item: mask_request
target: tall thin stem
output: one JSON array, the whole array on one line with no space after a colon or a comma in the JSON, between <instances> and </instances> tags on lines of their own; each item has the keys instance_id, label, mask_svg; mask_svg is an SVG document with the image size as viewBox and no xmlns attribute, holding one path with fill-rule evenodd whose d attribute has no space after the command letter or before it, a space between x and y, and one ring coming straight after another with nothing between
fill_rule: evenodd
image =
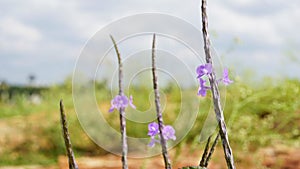
<instances>
[{"instance_id":1,"label":"tall thin stem","mask_svg":"<svg viewBox=\"0 0 300 169\"><path fill-rule=\"evenodd\" d=\"M209 76L210 86L211 84L211 89L213 97L214 108L219 127L219 131L221 138L225 156L228 168L233 169L235 169L234 160L231 148L229 142L226 126L222 109L220 102L220 97L218 87L218 85L216 81L215 74L213 71ZM206 10L207 6L206 0L202 0L202 8L201 6L202 12L202 28L204 44L204 48L206 57L206 62L212 64L212 60L210 48L210 42L208 32L208 21L207 14Z\"/></svg>"},{"instance_id":2,"label":"tall thin stem","mask_svg":"<svg viewBox=\"0 0 300 169\"><path fill-rule=\"evenodd\" d=\"M164 137L162 132L163 130L163 119L161 110L160 105L160 98L158 86L158 81L156 71L156 63L155 56L156 58L155 51L155 46L156 36L154 33L153 37L152 50L152 69L153 81L153 85L155 96L155 102L157 115L157 119L159 127L160 135L160 139L162 150L162 154L164 159L165 167L167 169L171 169L171 163L168 154L166 141Z\"/></svg>"},{"instance_id":3,"label":"tall thin stem","mask_svg":"<svg viewBox=\"0 0 300 169\"><path fill-rule=\"evenodd\" d=\"M209 136L208 140L207 140L205 148L203 153L202 156L199 166L202 167L204 167L207 156L209 150L209 146L211 138L211 136Z\"/></svg>"},{"instance_id":4,"label":"tall thin stem","mask_svg":"<svg viewBox=\"0 0 300 169\"><path fill-rule=\"evenodd\" d=\"M75 160L75 157L72 148L72 146L68 129L68 125L64 109L63 101L61 99L60 102L60 111L61 121L63 136L67 152L68 159L69 163L69 169L78 169L78 166Z\"/></svg>"},{"instance_id":5,"label":"tall thin stem","mask_svg":"<svg viewBox=\"0 0 300 169\"><path fill-rule=\"evenodd\" d=\"M208 162L209 162L213 153L218 142L218 141L220 134L218 133L214 141L212 146L206 159L204 165L204 167L207 167L208 166Z\"/></svg>"},{"instance_id":6,"label":"tall thin stem","mask_svg":"<svg viewBox=\"0 0 300 169\"><path fill-rule=\"evenodd\" d=\"M120 126L122 145L122 168L124 169L128 169L127 155L128 153L127 139L126 130L126 123L125 112L125 108L121 108L119 109L120 117ZM119 72L119 95L122 96L124 95L123 90L123 81L122 62L120 54L116 43L112 35L110 35L110 37L114 45L115 50L118 58Z\"/></svg>"}]
</instances>

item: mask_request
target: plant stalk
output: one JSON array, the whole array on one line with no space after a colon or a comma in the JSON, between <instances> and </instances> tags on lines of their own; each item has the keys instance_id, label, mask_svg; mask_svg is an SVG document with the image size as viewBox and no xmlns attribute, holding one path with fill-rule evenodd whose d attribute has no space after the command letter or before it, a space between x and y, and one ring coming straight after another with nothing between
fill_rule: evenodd
<instances>
[{"instance_id":1,"label":"plant stalk","mask_svg":"<svg viewBox=\"0 0 300 169\"><path fill-rule=\"evenodd\" d=\"M122 169L128 169L127 155L128 153L127 137L126 132L126 123L125 112L125 108L121 108L119 109L120 117L120 126L122 145ZM119 95L122 96L124 95L123 90L123 76L122 63L121 56L116 43L112 35L110 35L110 37L114 45L115 50L117 55L119 68L118 66L119 74Z\"/></svg>"},{"instance_id":2,"label":"plant stalk","mask_svg":"<svg viewBox=\"0 0 300 169\"><path fill-rule=\"evenodd\" d=\"M213 98L214 108L219 127L219 131L221 138L224 152L226 161L227 163L227 167L230 169L235 169L234 160L231 148L229 142L226 125L220 101L220 97L218 87L218 85L216 81L216 77L214 71L212 73L208 75L210 83ZM210 48L210 43L208 31L208 20L206 8L207 8L207 4L206 0L202 0L202 7L201 5L202 13L202 28L204 44L204 48L206 57L206 62L212 64L212 60Z\"/></svg>"},{"instance_id":3,"label":"plant stalk","mask_svg":"<svg viewBox=\"0 0 300 169\"><path fill-rule=\"evenodd\" d=\"M208 140L207 140L205 148L203 153L202 156L199 166L202 167L206 166L205 165L205 163L209 149L210 139L211 141L211 136L209 136Z\"/></svg>"},{"instance_id":4,"label":"plant stalk","mask_svg":"<svg viewBox=\"0 0 300 169\"><path fill-rule=\"evenodd\" d=\"M206 159L204 165L204 167L207 167L208 166L208 162L209 162L213 153L218 142L218 141L220 134L218 133L214 141L212 146Z\"/></svg>"},{"instance_id":5,"label":"plant stalk","mask_svg":"<svg viewBox=\"0 0 300 169\"><path fill-rule=\"evenodd\" d=\"M163 119L160 104L160 98L158 86L158 81L156 71L156 62L155 57L156 59L155 50L155 46L156 36L154 33L153 37L152 50L152 69L153 81L153 85L155 96L155 102L157 115L157 119L160 133L160 141L162 149L162 153L164 160L165 165L165 169L170 169L172 168L170 160L168 154L167 146L165 138L163 136L163 132L162 134L163 128Z\"/></svg>"},{"instance_id":6,"label":"plant stalk","mask_svg":"<svg viewBox=\"0 0 300 169\"><path fill-rule=\"evenodd\" d=\"M61 121L63 136L67 152L68 159L69 165L69 169L78 169L78 166L75 160L75 157L72 148L72 146L68 129L68 125L65 112L64 109L63 100L60 100L60 111Z\"/></svg>"}]
</instances>

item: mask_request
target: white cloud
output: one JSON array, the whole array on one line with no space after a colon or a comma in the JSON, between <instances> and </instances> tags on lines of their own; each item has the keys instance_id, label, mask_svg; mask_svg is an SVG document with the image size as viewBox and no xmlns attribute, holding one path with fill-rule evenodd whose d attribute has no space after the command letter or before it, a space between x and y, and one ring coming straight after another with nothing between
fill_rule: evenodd
<instances>
[{"instance_id":1,"label":"white cloud","mask_svg":"<svg viewBox=\"0 0 300 169\"><path fill-rule=\"evenodd\" d=\"M233 36L244 37L248 38L244 40L252 40L262 43L270 45L282 45L283 41L282 37L276 28L274 20L272 16L260 16L245 14L231 9L225 6L220 3L212 1L210 8L211 20L211 24L214 29L216 29L219 34L230 34Z\"/></svg>"},{"instance_id":2,"label":"white cloud","mask_svg":"<svg viewBox=\"0 0 300 169\"><path fill-rule=\"evenodd\" d=\"M77 38L88 39L105 24L105 18L104 20L98 19L100 18L91 11L87 11L81 8L82 3L81 5L79 2L75 2L71 3L64 3L59 5L51 10L51 14L55 11L59 11L54 15L57 17L71 30L69 31L73 31L74 36L77 36Z\"/></svg>"},{"instance_id":3,"label":"white cloud","mask_svg":"<svg viewBox=\"0 0 300 169\"><path fill-rule=\"evenodd\" d=\"M300 35L298 32L300 25L300 15L299 6L295 6L288 8L279 12L275 15L274 15L272 19L274 23L274 27L276 27L280 33L279 37L280 36L282 36L282 37L294 39L299 41L300 39Z\"/></svg>"},{"instance_id":4,"label":"white cloud","mask_svg":"<svg viewBox=\"0 0 300 169\"><path fill-rule=\"evenodd\" d=\"M235 2L232 2L240 5L243 6L250 6L255 4L259 1L249 0L230 0Z\"/></svg>"},{"instance_id":5,"label":"white cloud","mask_svg":"<svg viewBox=\"0 0 300 169\"><path fill-rule=\"evenodd\" d=\"M189 0L185 1L177 0L132 0L118 1L114 0L102 2L103 1L91 1L87 3L78 0L61 2L60 0L29 0L25 1L11 0L0 1L0 11L5 14L0 15L0 57L7 56L14 59L5 59L0 68L0 72L4 72L1 68L5 61L7 73L17 65L23 72L32 67L31 71L43 72L39 69L50 69L56 65L58 59L61 65L70 65L65 67L72 67L81 49L89 38L94 35L97 31L111 22L130 15L147 12L159 12L177 16L184 19L200 28L201 21L199 8L200 0ZM239 37L243 43L235 47L235 51L239 53L238 57L241 62L259 62L264 63L275 54L282 55L281 48L288 39L295 43L294 51L299 51L300 39L298 31L300 24L299 0L292 0L288 3L283 0L215 0L208 2L209 20L209 28L213 30L220 35L219 43L214 47L221 53L225 53L233 37ZM26 66L28 59L34 58L30 65ZM170 28L170 32L177 31L178 28ZM38 63L48 63L42 66L36 67ZM6 77L9 78L14 75L8 73ZM129 25L124 25L123 30L131 26ZM62 74L71 73L71 69ZM231 60L236 60L232 56ZM234 64L238 66L243 64Z\"/></svg>"},{"instance_id":6,"label":"white cloud","mask_svg":"<svg viewBox=\"0 0 300 169\"><path fill-rule=\"evenodd\" d=\"M9 50L22 52L25 51L31 51L35 49L36 49L37 44L42 38L42 34L36 29L17 20L16 19L7 17L8 18L0 18L0 49L6 51L11 51Z\"/></svg>"}]
</instances>

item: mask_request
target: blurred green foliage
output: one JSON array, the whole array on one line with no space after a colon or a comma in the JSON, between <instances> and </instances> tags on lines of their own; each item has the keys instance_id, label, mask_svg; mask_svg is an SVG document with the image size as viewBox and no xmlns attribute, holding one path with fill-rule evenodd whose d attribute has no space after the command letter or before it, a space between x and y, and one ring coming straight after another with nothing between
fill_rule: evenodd
<instances>
[{"instance_id":1,"label":"blurred green foliage","mask_svg":"<svg viewBox=\"0 0 300 169\"><path fill-rule=\"evenodd\" d=\"M16 133L9 134L25 136L17 144L13 137L5 136L1 132L0 137L7 139L6 144L0 152L0 165L37 164L43 164L45 165L55 163L59 155L65 155L65 150L61 132L58 102L63 97L68 119L72 142L77 156L84 155L99 155L107 153L96 145L90 140L81 127L74 110L72 96L72 87L69 79L62 85L53 86L41 93L41 104L33 104L28 97L24 95L15 96L12 101L0 101L0 122L1 126L6 125L10 128L17 128ZM235 151L254 151L258 148L275 144L282 144L299 147L300 131L300 81L288 79L283 81L277 82L271 80L263 82L260 85L252 86L243 83L237 80L233 84L226 88L226 93L220 93L226 96L224 111L229 131L229 135L231 143ZM181 95L183 91L192 97L196 97L196 91L190 90L181 90L175 85L170 84L161 90L163 94L161 100L163 104L167 102L164 115L165 122L169 124L176 119L181 107ZM208 110L211 105L210 93L208 96L199 100L201 106L195 123L192 129L178 147L185 145L198 144L199 138L199 132L203 126L203 121L206 119ZM145 111L153 104L153 97L150 90L144 87L132 86L128 92L134 96L134 103L140 110ZM110 105L111 93L105 86L105 82L95 84L96 93L96 97L99 102L99 109L108 109ZM138 124L128 121L128 135L138 137L146 137L147 129L147 124ZM119 130L118 115L115 111L115 113L104 115L108 122L117 130ZM15 126L10 124L19 124ZM15 122L17 120L22 122Z\"/></svg>"}]
</instances>

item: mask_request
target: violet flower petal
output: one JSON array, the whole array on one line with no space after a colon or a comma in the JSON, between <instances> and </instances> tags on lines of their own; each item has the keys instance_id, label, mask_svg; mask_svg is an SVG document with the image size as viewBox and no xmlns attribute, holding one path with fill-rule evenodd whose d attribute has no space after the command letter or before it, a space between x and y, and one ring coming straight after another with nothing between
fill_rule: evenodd
<instances>
[{"instance_id":1,"label":"violet flower petal","mask_svg":"<svg viewBox=\"0 0 300 169\"><path fill-rule=\"evenodd\" d=\"M160 143L158 139L157 141L154 137L151 137L150 143L147 145L152 148L155 146L155 143Z\"/></svg>"},{"instance_id":2,"label":"violet flower petal","mask_svg":"<svg viewBox=\"0 0 300 169\"><path fill-rule=\"evenodd\" d=\"M148 125L148 136L149 136L153 137L159 133L159 127L158 123L154 122L149 124Z\"/></svg>"},{"instance_id":3,"label":"violet flower petal","mask_svg":"<svg viewBox=\"0 0 300 169\"><path fill-rule=\"evenodd\" d=\"M127 102L129 102L127 97L125 96L116 95L111 101L111 109L110 107L109 112L111 112L114 110L112 109L117 109L117 110L121 108L125 108L127 107L129 103Z\"/></svg>"},{"instance_id":4,"label":"violet flower petal","mask_svg":"<svg viewBox=\"0 0 300 169\"><path fill-rule=\"evenodd\" d=\"M197 78L201 78L204 74L205 75L212 73L212 65L210 63L206 63L208 64L201 65L197 67L196 72L198 76L197 77Z\"/></svg>"},{"instance_id":5,"label":"violet flower petal","mask_svg":"<svg viewBox=\"0 0 300 169\"><path fill-rule=\"evenodd\" d=\"M115 107L111 106L108 112L110 113L114 111Z\"/></svg>"},{"instance_id":6,"label":"violet flower petal","mask_svg":"<svg viewBox=\"0 0 300 169\"><path fill-rule=\"evenodd\" d=\"M129 105L134 109L136 109L136 107L133 103L133 98L131 94L129 101Z\"/></svg>"},{"instance_id":7,"label":"violet flower petal","mask_svg":"<svg viewBox=\"0 0 300 169\"><path fill-rule=\"evenodd\" d=\"M233 81L229 79L229 75L228 70L226 67L223 72L223 77L222 81L224 84L225 85L229 85L229 84L233 83Z\"/></svg>"},{"instance_id":8,"label":"violet flower petal","mask_svg":"<svg viewBox=\"0 0 300 169\"><path fill-rule=\"evenodd\" d=\"M173 139L171 140L176 140L175 131L175 130L172 126L168 125L164 127L163 130L163 136L166 140Z\"/></svg>"},{"instance_id":9,"label":"violet flower petal","mask_svg":"<svg viewBox=\"0 0 300 169\"><path fill-rule=\"evenodd\" d=\"M200 84L197 95L200 95L204 97L204 95L205 97L208 89L209 91L209 87L207 86L205 86L205 82L207 81L201 78L199 78L199 84Z\"/></svg>"}]
</instances>

